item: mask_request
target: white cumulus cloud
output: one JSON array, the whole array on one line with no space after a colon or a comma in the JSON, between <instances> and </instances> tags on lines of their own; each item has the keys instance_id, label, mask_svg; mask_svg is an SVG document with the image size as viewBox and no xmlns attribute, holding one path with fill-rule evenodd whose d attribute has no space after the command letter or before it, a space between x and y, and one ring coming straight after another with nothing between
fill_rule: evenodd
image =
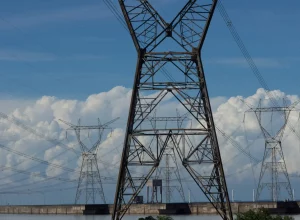
<instances>
[{"instance_id":1,"label":"white cumulus cloud","mask_svg":"<svg viewBox=\"0 0 300 220\"><path fill-rule=\"evenodd\" d=\"M101 175L106 178L105 188L113 194L115 185L111 184L116 181L123 144L129 105L131 96L131 89L118 86L109 91L91 95L85 100L73 100L59 99L55 97L45 96L35 100L25 101L19 100L19 109L14 102L13 108L8 108L5 113L14 120L35 130L39 135L33 134L16 123L12 123L12 120L0 119L1 140L0 144L9 148L11 151L0 148L0 157L2 170L6 167L12 167L20 171L24 170L31 173L31 175L22 174L12 169L7 168L0 175L0 180L11 183L11 187L16 187L15 190L23 189L22 185L29 183L35 183L29 187L38 189L50 183L44 179L54 177L74 180L78 178L81 164L80 149L73 131L66 132L68 126L58 120L61 119L76 124L79 117L84 125L97 125L97 117L103 123L118 117L121 118L111 125L113 129L106 132L102 139L97 158ZM242 148L258 160L262 160L264 149L264 141L254 113L245 113L249 108L245 103L256 107L260 101L264 107L272 106L272 102L262 89L258 89L252 96L246 97L239 96L227 98L223 97L211 97L215 123L219 130L226 132L226 137L218 132L221 153L229 185L233 180L241 183L253 179L249 157L242 153L237 146ZM287 168L290 174L298 174L300 147L299 140L290 127L295 128L299 134L298 112L291 112L289 124L282 142ZM167 114L183 107L168 96L160 107L160 115ZM297 95L287 95L277 89L271 94L279 100L285 97L289 104L299 99ZM89 147L95 142L95 133L82 133L82 139L84 144ZM275 131L279 127L281 118L277 117L273 119ZM260 171L261 163L253 167L256 178ZM64 168L55 167L36 160L37 158L59 166ZM0 191L8 186L0 185ZM74 194L70 194L69 198L74 198ZM66 171L72 168L75 172ZM20 151L27 155L23 157ZM76 187L76 181L72 186ZM57 186L63 188L63 184ZM235 145L230 140L235 141Z\"/></svg>"}]
</instances>

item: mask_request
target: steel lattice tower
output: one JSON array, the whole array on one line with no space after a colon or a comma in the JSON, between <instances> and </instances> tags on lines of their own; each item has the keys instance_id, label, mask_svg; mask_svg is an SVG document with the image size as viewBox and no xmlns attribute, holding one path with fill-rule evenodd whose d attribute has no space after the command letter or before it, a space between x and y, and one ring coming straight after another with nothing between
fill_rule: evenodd
<instances>
[{"instance_id":1,"label":"steel lattice tower","mask_svg":"<svg viewBox=\"0 0 300 220\"><path fill-rule=\"evenodd\" d=\"M289 199L292 200L293 196L291 185L288 174L282 148L282 140L286 126L287 126L290 113L299 102L296 102L289 106L279 107L261 107L261 101L257 108L251 108L246 112L254 112L258 122L260 128L263 134L265 141L265 147L259 179L258 185L255 196L257 201L260 199L263 189L266 188L270 190L271 200L275 202L279 201L280 195L280 191L284 188L287 192ZM262 113L268 114L279 113L282 117L283 123L274 135L263 123Z\"/></svg>"},{"instance_id":2,"label":"steel lattice tower","mask_svg":"<svg viewBox=\"0 0 300 220\"><path fill-rule=\"evenodd\" d=\"M84 194L85 196L85 204L89 204L90 201L94 205L96 201L96 195L98 194L105 205L106 201L103 189L102 182L98 166L97 159L97 152L101 143L102 135L105 129L111 129L107 126L113 122L118 119L113 120L104 124L101 124L98 118L98 125L94 125L90 126L80 125L80 118L78 121L78 125L74 125L68 122L59 119L64 123L71 127L67 130L74 130L76 135L77 140L80 146L82 153L82 163L80 173L75 200L75 204L77 204L79 200L81 195ZM98 135L98 139L93 145L93 146L89 148L85 145L81 139L81 130L86 130L90 131L93 130L97 130Z\"/></svg>"},{"instance_id":3,"label":"steel lattice tower","mask_svg":"<svg viewBox=\"0 0 300 220\"><path fill-rule=\"evenodd\" d=\"M232 219L232 215L218 142L201 58L201 50L218 0L187 0L184 6L171 22L167 23L152 6L147 0L137 0L133 1L119 0L120 5L126 22L138 54L138 58L126 131L117 185L112 220L120 220L127 211L135 198L141 191L154 172L158 168L168 144L173 144L180 162L199 188L199 196L204 195L212 204L223 219ZM160 107L165 100L170 98L181 106L181 111L186 111L188 116L193 119L193 126L187 127L157 126L153 128L149 126L148 117L156 111L158 115L162 115ZM192 144L188 141L194 137L196 144ZM168 116L172 115L170 110Z\"/></svg>"},{"instance_id":4,"label":"steel lattice tower","mask_svg":"<svg viewBox=\"0 0 300 220\"><path fill-rule=\"evenodd\" d=\"M165 159L166 167L164 167L162 168L164 172L163 173L165 176L165 189L166 199L166 203L170 203L171 201L172 193L175 188L178 191L183 202L187 202L186 201L182 184L179 171L176 162L176 156L174 155L174 151L172 152L173 149L170 150L170 151L165 154ZM179 186L175 186L170 184L171 179L173 172L175 175L175 177L177 181L179 184ZM175 167L171 166L170 165L170 158L172 158L174 163L175 163Z\"/></svg>"},{"instance_id":5,"label":"steel lattice tower","mask_svg":"<svg viewBox=\"0 0 300 220\"><path fill-rule=\"evenodd\" d=\"M183 188L177 161L176 158L175 152L175 148L173 144L169 142L164 151L163 157L161 160L162 163L164 158L165 160L165 167L163 167L156 169L156 174L154 179L159 179L164 180L165 184L164 188L165 190L166 203L170 203L171 202L172 192L174 188L178 191L183 202L185 202L186 201ZM156 111L154 111L154 117L147 117L147 118L150 122L153 130L157 130L158 124L162 125L166 128L168 124L173 123L177 126L177 129L181 129L184 122L188 120L187 115L180 115L178 111L176 109L177 115L176 117L156 117ZM179 184L179 186L174 186L170 185L170 181L171 179L172 173L174 173L177 181ZM170 158L172 158L172 160L175 166L170 167ZM164 175L163 177L160 175Z\"/></svg>"},{"instance_id":6,"label":"steel lattice tower","mask_svg":"<svg viewBox=\"0 0 300 220\"><path fill-rule=\"evenodd\" d=\"M166 165L165 170L166 182L165 180L166 184L165 188L166 192L165 190L166 196L166 203L170 203L171 199L171 193L172 193L170 185L171 168L169 162L169 160L170 154L165 154L166 158Z\"/></svg>"}]
</instances>

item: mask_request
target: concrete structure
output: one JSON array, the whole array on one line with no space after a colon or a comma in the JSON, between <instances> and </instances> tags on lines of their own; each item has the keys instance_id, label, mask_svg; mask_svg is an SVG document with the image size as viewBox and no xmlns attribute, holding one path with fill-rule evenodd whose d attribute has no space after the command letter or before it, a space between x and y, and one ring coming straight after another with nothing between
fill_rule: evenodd
<instances>
[{"instance_id":1,"label":"concrete structure","mask_svg":"<svg viewBox=\"0 0 300 220\"><path fill-rule=\"evenodd\" d=\"M147 203L158 203L158 202L162 203L162 179L150 179L152 180L148 180L146 185L147 187ZM158 189L159 191L159 196L161 197L158 197ZM149 194L150 192L150 196L149 198Z\"/></svg>"},{"instance_id":2,"label":"concrete structure","mask_svg":"<svg viewBox=\"0 0 300 220\"><path fill-rule=\"evenodd\" d=\"M83 214L83 210L85 210L85 206L83 205L48 205L33 205L27 206L21 205L19 206L0 206L0 214L55 214L73 214L71 215L78 214Z\"/></svg>"},{"instance_id":3,"label":"concrete structure","mask_svg":"<svg viewBox=\"0 0 300 220\"><path fill-rule=\"evenodd\" d=\"M19 206L0 206L0 214L49 214L54 215L58 214L71 215L83 215L85 210L88 208L84 205L27 205L29 206L22 205ZM180 204L169 204L175 208L168 213L161 211L167 210L166 204L132 204L130 208L127 212L127 214L154 215L158 215L163 213L168 214L179 214L177 213L171 212L179 208ZM245 212L251 209L266 208L277 208L277 203L271 202L236 202L232 203L231 202L233 213ZM189 203L181 204L189 209L190 213L185 212L185 214L192 214L196 215L207 214L217 214L216 211L210 203L202 202L204 203ZM107 205L108 211L110 215L113 210L113 205ZM102 214L98 212L95 214ZM104 214L109 214L107 213L101 213ZM300 203L298 201L298 206ZM88 214L93 214L92 212Z\"/></svg>"}]
</instances>

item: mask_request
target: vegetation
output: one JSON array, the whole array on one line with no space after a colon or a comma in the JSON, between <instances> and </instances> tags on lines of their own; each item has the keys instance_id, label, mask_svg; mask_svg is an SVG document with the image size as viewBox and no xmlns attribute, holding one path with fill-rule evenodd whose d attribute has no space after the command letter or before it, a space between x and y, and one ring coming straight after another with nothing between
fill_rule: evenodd
<instances>
[{"instance_id":1,"label":"vegetation","mask_svg":"<svg viewBox=\"0 0 300 220\"><path fill-rule=\"evenodd\" d=\"M281 216L275 215L277 216L272 215L265 209L260 209L256 211L251 210L244 213L241 213L237 214L236 220L294 220L294 218L293 217L285 216Z\"/></svg>"},{"instance_id":2,"label":"vegetation","mask_svg":"<svg viewBox=\"0 0 300 220\"><path fill-rule=\"evenodd\" d=\"M173 218L169 216L157 216L157 220L173 220Z\"/></svg>"},{"instance_id":3,"label":"vegetation","mask_svg":"<svg viewBox=\"0 0 300 220\"><path fill-rule=\"evenodd\" d=\"M173 218L169 216L157 216L157 219L156 219L152 216L150 216L143 218L139 218L138 220L173 220Z\"/></svg>"},{"instance_id":4,"label":"vegetation","mask_svg":"<svg viewBox=\"0 0 300 220\"><path fill-rule=\"evenodd\" d=\"M262 209L257 210L255 211L251 210L244 213L241 213L237 214L236 219L237 220L294 220L294 218L289 216L283 216L275 215L277 216L271 215L268 211L268 210L262 208ZM137 220L173 220L173 218L169 216L158 216L155 218L152 216L148 216L144 218L140 218Z\"/></svg>"}]
</instances>

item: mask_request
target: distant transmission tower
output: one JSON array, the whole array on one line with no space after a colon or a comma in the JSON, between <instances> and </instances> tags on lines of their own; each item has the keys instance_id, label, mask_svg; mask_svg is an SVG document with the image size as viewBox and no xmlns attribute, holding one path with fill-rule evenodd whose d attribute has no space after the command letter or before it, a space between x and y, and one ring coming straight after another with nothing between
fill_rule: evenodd
<instances>
[{"instance_id":1,"label":"distant transmission tower","mask_svg":"<svg viewBox=\"0 0 300 220\"><path fill-rule=\"evenodd\" d=\"M175 151L175 147L170 143L166 148L163 156L165 160L165 167L161 167L157 169L154 179L150 181L148 185L152 185L152 182L159 184L164 180L165 185L163 186L165 193L166 203L171 203L172 192L176 189L179 193L183 202L185 202L184 189L183 191L182 183L176 159ZM156 111L154 111L154 117L150 117L146 118L150 121L153 131L157 129L157 123L162 122L166 128L168 123L176 122L179 129L182 125L187 119L186 115L180 116L177 110L177 117L156 117ZM152 199L149 201L152 203L158 202L157 195L157 186L152 193ZM170 185L172 174L175 174L176 181L180 184L178 185ZM170 166L170 157L173 161L175 166ZM171 181L174 182L175 178ZM162 203L162 197L161 200Z\"/></svg>"},{"instance_id":2,"label":"distant transmission tower","mask_svg":"<svg viewBox=\"0 0 300 220\"><path fill-rule=\"evenodd\" d=\"M282 148L282 140L286 126L287 126L290 113L299 102L296 102L289 106L279 107L261 107L261 102L259 102L259 106L256 108L251 108L245 112L254 112L265 140L265 149L259 179L258 186L256 192L256 202L260 199L262 191L266 188L270 190L271 200L275 202L279 201L281 189L285 189L288 195L288 199L293 200L293 195L291 186ZM273 127L271 122L271 128L268 129L266 124L263 123L262 113L268 114L272 114L271 117L276 113L283 117L278 117L283 120L282 125L276 130L275 134L271 131Z\"/></svg>"},{"instance_id":3,"label":"distant transmission tower","mask_svg":"<svg viewBox=\"0 0 300 220\"><path fill-rule=\"evenodd\" d=\"M166 203L171 203L172 193L173 192L175 188L179 193L183 202L187 202L186 201L183 188L182 183L179 172L178 167L176 163L175 154L172 152L165 154L166 166L166 167L161 168L164 170L165 180L165 185ZM179 184L180 185L171 185L171 181L172 181L173 183L175 179L171 179L174 172L176 180ZM170 164L170 157L174 161L176 166L175 167L171 167Z\"/></svg>"},{"instance_id":4,"label":"distant transmission tower","mask_svg":"<svg viewBox=\"0 0 300 220\"><path fill-rule=\"evenodd\" d=\"M170 203L171 202L172 192L173 192L175 188L179 193L183 202L185 202L184 189L183 191L182 183L180 175L176 158L175 149L176 149L172 143L173 142L169 142L165 149L163 156L165 160L165 167L157 168L156 173L155 179L160 179L164 180L165 184L164 189L165 193L166 203ZM177 109L177 116L173 117L156 117L156 111L154 111L154 117L150 117L146 118L150 121L153 131L157 129L157 125L159 122L164 124L164 127L167 127L167 124L169 123L175 122L178 128L181 128L184 122L188 120L187 115L180 115ZM175 174L176 181L180 184L178 185L172 185L170 184L172 176L172 174ZM175 166L170 166L170 159L172 160ZM163 177L159 176L161 175L165 175ZM173 181L171 182L174 182L174 178Z\"/></svg>"},{"instance_id":5,"label":"distant transmission tower","mask_svg":"<svg viewBox=\"0 0 300 220\"><path fill-rule=\"evenodd\" d=\"M64 123L69 126L68 130L74 130L79 144L81 148L82 154L82 162L76 195L75 200L75 204L77 204L82 194L85 194L85 204L89 204L90 201L94 205L96 200L96 195L98 194L103 202L103 204L106 204L106 201L104 193L100 174L97 161L97 152L99 147L101 143L102 135L105 129L111 129L107 126L117 120L117 118L104 124L101 124L98 118L98 125L86 126L80 124L80 118L78 121L78 125L74 125L70 123L60 119ZM93 146L89 148L82 142L81 137L81 130L97 130L98 135L98 139L93 145Z\"/></svg>"},{"instance_id":6,"label":"distant transmission tower","mask_svg":"<svg viewBox=\"0 0 300 220\"><path fill-rule=\"evenodd\" d=\"M119 0L120 6L138 54L138 59L124 143L117 185L112 220L118 220L122 218L148 181L160 165L166 149L169 144L173 145L180 164L191 177L199 188L196 192L199 197L206 197L211 203L223 219L233 219L218 142L200 53L218 0L186 0L182 9L170 22L166 22L147 0L137 0L133 1ZM149 126L148 118L155 110L159 116L173 116L175 109L171 107L168 112L162 111L161 106L166 99L170 99L180 107L180 111L193 121L190 126L175 127L172 123L162 125L158 122L155 128Z\"/></svg>"},{"instance_id":7,"label":"distant transmission tower","mask_svg":"<svg viewBox=\"0 0 300 220\"><path fill-rule=\"evenodd\" d=\"M172 193L170 185L170 183L171 169L169 163L169 159L170 155L168 154L166 154L166 166L165 170L166 180L166 203L170 203L171 199L171 195Z\"/></svg>"}]
</instances>

